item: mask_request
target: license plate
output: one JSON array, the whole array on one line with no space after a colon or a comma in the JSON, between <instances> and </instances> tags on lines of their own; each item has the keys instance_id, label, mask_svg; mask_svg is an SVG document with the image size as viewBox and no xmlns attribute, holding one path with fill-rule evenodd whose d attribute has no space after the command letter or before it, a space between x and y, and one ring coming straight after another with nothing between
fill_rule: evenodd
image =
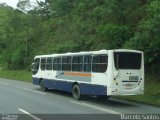
<instances>
[{"instance_id":1,"label":"license plate","mask_svg":"<svg viewBox=\"0 0 160 120\"><path fill-rule=\"evenodd\" d=\"M125 84L126 87L131 87L133 85L131 84Z\"/></svg>"},{"instance_id":2,"label":"license plate","mask_svg":"<svg viewBox=\"0 0 160 120\"><path fill-rule=\"evenodd\" d=\"M129 76L129 80L134 81L136 80L137 82L139 80L138 76Z\"/></svg>"}]
</instances>

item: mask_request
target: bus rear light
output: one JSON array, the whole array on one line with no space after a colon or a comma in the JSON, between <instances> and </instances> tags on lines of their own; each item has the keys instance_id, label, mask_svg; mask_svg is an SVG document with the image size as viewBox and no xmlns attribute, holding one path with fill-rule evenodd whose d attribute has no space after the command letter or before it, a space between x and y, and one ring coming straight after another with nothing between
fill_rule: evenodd
<instances>
[{"instance_id":1,"label":"bus rear light","mask_svg":"<svg viewBox=\"0 0 160 120\"><path fill-rule=\"evenodd\" d=\"M118 83L116 79L114 77L114 82L115 82L117 86L118 84Z\"/></svg>"},{"instance_id":2,"label":"bus rear light","mask_svg":"<svg viewBox=\"0 0 160 120\"><path fill-rule=\"evenodd\" d=\"M144 90L142 89L139 90L142 92L144 92Z\"/></svg>"},{"instance_id":3,"label":"bus rear light","mask_svg":"<svg viewBox=\"0 0 160 120\"><path fill-rule=\"evenodd\" d=\"M114 81L116 84L117 86L118 84L117 80L114 80Z\"/></svg>"},{"instance_id":4,"label":"bus rear light","mask_svg":"<svg viewBox=\"0 0 160 120\"><path fill-rule=\"evenodd\" d=\"M140 84L142 80L142 79L141 77L138 83L139 86Z\"/></svg>"}]
</instances>

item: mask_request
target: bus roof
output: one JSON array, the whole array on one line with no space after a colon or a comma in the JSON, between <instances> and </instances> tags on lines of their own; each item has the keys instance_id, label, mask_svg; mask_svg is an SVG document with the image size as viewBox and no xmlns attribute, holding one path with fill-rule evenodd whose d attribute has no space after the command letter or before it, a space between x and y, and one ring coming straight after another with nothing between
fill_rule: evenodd
<instances>
[{"instance_id":1,"label":"bus roof","mask_svg":"<svg viewBox=\"0 0 160 120\"><path fill-rule=\"evenodd\" d=\"M116 49L113 51L118 52L134 52L141 53L143 51L129 49Z\"/></svg>"},{"instance_id":2,"label":"bus roof","mask_svg":"<svg viewBox=\"0 0 160 120\"><path fill-rule=\"evenodd\" d=\"M42 55L38 55L34 57L36 58L49 57L53 57L68 56L73 56L84 55L99 54L107 54L108 52L108 51L123 52L134 52L141 53L142 51L127 49L118 49L108 50L102 49L104 50L94 51L84 51L72 53L73 52L64 53L60 54L56 54Z\"/></svg>"}]
</instances>

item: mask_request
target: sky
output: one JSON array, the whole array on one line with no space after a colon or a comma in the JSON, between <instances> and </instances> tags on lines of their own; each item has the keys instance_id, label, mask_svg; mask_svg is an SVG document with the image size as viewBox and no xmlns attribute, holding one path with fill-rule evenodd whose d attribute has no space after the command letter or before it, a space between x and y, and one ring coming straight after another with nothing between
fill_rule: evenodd
<instances>
[{"instance_id":1,"label":"sky","mask_svg":"<svg viewBox=\"0 0 160 120\"><path fill-rule=\"evenodd\" d=\"M14 8L18 8L16 6L19 0L0 0L0 3L5 3L9 6L13 7ZM30 0L30 2L36 2L36 0ZM42 1L44 0L40 0Z\"/></svg>"},{"instance_id":2,"label":"sky","mask_svg":"<svg viewBox=\"0 0 160 120\"><path fill-rule=\"evenodd\" d=\"M3 3L1 2L5 3L10 6L14 8L16 8L16 6L19 0L0 0L0 3Z\"/></svg>"}]
</instances>

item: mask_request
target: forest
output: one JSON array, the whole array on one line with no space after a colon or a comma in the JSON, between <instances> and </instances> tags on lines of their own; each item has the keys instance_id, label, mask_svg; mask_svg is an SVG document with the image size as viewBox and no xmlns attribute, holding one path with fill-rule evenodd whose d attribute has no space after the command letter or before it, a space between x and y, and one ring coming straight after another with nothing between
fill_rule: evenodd
<instances>
[{"instance_id":1,"label":"forest","mask_svg":"<svg viewBox=\"0 0 160 120\"><path fill-rule=\"evenodd\" d=\"M34 7L31 4L29 0L22 0L17 5L17 9L12 8L4 4L0 4L0 69L21 70L29 70L32 62L35 55L46 54L73 52L96 50L107 49L132 49L144 51L146 73L153 73L160 74L160 5L160 0L46 0L43 2L37 2L38 5ZM28 8L33 7L33 10Z\"/></svg>"}]
</instances>

